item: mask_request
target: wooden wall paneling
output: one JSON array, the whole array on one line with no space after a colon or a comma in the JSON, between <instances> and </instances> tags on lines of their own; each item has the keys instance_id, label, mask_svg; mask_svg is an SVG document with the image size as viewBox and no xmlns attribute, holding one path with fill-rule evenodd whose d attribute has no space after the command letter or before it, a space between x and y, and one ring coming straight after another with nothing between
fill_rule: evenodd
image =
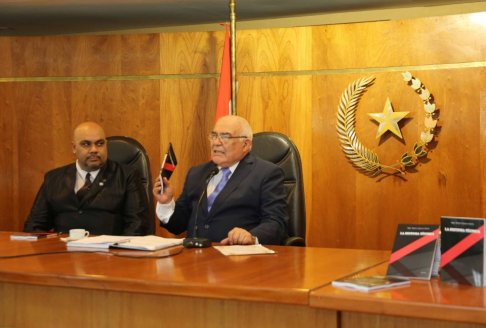
<instances>
[{"instance_id":1,"label":"wooden wall paneling","mask_svg":"<svg viewBox=\"0 0 486 328\"><path fill-rule=\"evenodd\" d=\"M18 37L12 38L12 65L13 77L37 77L60 76L70 76L72 73L72 57L75 50L70 37L65 36L55 37Z\"/></svg>"},{"instance_id":2,"label":"wooden wall paneling","mask_svg":"<svg viewBox=\"0 0 486 328\"><path fill-rule=\"evenodd\" d=\"M309 55L311 50L311 28L290 28L286 29L242 30L237 32L237 72L258 72L304 70L311 68L311 59ZM224 41L224 30L216 32L202 32L180 33L161 34L161 74L199 74L220 72Z\"/></svg>"},{"instance_id":3,"label":"wooden wall paneling","mask_svg":"<svg viewBox=\"0 0 486 328\"><path fill-rule=\"evenodd\" d=\"M66 112L71 100L71 90L69 82L20 82L12 84L15 105L18 140L19 210L19 221L16 230L21 230L30 210L36 195L42 183L44 174L52 169L69 163L72 155L70 151L71 127L65 122Z\"/></svg>"},{"instance_id":4,"label":"wooden wall paneling","mask_svg":"<svg viewBox=\"0 0 486 328\"><path fill-rule=\"evenodd\" d=\"M160 34L135 35L131 34L129 35L121 35L121 75L149 75L160 74Z\"/></svg>"},{"instance_id":5,"label":"wooden wall paneling","mask_svg":"<svg viewBox=\"0 0 486 328\"><path fill-rule=\"evenodd\" d=\"M122 43L121 36L106 36L91 35L89 36L75 36L70 40L70 44L72 44L73 50L71 57L73 68L71 73L75 76L99 76L122 75Z\"/></svg>"},{"instance_id":6,"label":"wooden wall paneling","mask_svg":"<svg viewBox=\"0 0 486 328\"><path fill-rule=\"evenodd\" d=\"M218 88L218 79L169 79L160 81L160 158L159 166L166 151L168 143L172 142L175 153L178 160L178 165L171 179L174 190L175 200L179 197L188 171L192 166L200 164L210 160L210 149L207 135L212 129L214 125L215 112ZM165 229L159 228L158 233L165 236L170 236Z\"/></svg>"},{"instance_id":7,"label":"wooden wall paneling","mask_svg":"<svg viewBox=\"0 0 486 328\"><path fill-rule=\"evenodd\" d=\"M390 67L399 66L456 63L485 60L481 58L480 47L480 42L486 31L484 26L476 23L471 23L469 15L459 15L455 16L424 18L405 20L322 26L313 26L313 69L337 69L375 67Z\"/></svg>"},{"instance_id":8,"label":"wooden wall paneling","mask_svg":"<svg viewBox=\"0 0 486 328\"><path fill-rule=\"evenodd\" d=\"M480 155L480 165L481 197L481 217L486 217L486 159L484 155L486 152L486 133L483 132L486 131L486 94L485 90L486 82L486 73L485 69L481 69L479 75L480 73L480 86L479 84L480 92L480 101L479 105L480 117L480 137L479 141Z\"/></svg>"},{"instance_id":9,"label":"wooden wall paneling","mask_svg":"<svg viewBox=\"0 0 486 328\"><path fill-rule=\"evenodd\" d=\"M160 34L160 66L161 74L202 74L219 72L222 58L224 41L224 28L222 27L222 31L214 32L169 33Z\"/></svg>"},{"instance_id":10,"label":"wooden wall paneling","mask_svg":"<svg viewBox=\"0 0 486 328\"><path fill-rule=\"evenodd\" d=\"M52 167L46 167L46 172L52 169L74 162L76 157L72 152L72 147L71 142L73 138L72 111L71 112L72 100L72 82L41 82L46 85L50 91L50 100L51 104L48 102L39 110L47 113L51 112L52 118L52 126L55 128L51 131L54 149L53 156L54 161ZM22 87L21 82L18 87Z\"/></svg>"},{"instance_id":11,"label":"wooden wall paneling","mask_svg":"<svg viewBox=\"0 0 486 328\"><path fill-rule=\"evenodd\" d=\"M13 77L41 77L90 76L129 75L159 74L160 70L159 63L159 35L155 34L142 35L92 36L67 36L11 38Z\"/></svg>"},{"instance_id":12,"label":"wooden wall paneling","mask_svg":"<svg viewBox=\"0 0 486 328\"><path fill-rule=\"evenodd\" d=\"M297 27L295 28L267 29L257 30L243 30L237 32L237 68L238 72L278 72L307 70L311 69L311 63L312 29L308 27Z\"/></svg>"},{"instance_id":13,"label":"wooden wall paneling","mask_svg":"<svg viewBox=\"0 0 486 328\"><path fill-rule=\"evenodd\" d=\"M0 78L11 77L12 77L12 38L6 37L0 37L0 49L4 49L3 50L0 56Z\"/></svg>"},{"instance_id":14,"label":"wooden wall paneling","mask_svg":"<svg viewBox=\"0 0 486 328\"><path fill-rule=\"evenodd\" d=\"M122 35L100 36L79 36L73 37L71 42L74 46L76 52L72 55L73 65L73 76L99 76L122 75L143 75L160 74L159 49L159 35L151 34L147 35Z\"/></svg>"},{"instance_id":15,"label":"wooden wall paneling","mask_svg":"<svg viewBox=\"0 0 486 328\"><path fill-rule=\"evenodd\" d=\"M118 134L131 137L142 143L148 154L151 162L151 171L153 179L157 176L160 170L160 164L157 163L160 156L160 116L159 112L160 106L160 82L157 80L140 80L138 81L123 81L121 84L121 109L116 109L116 113L110 113L110 118L115 118L119 115L117 128L116 132L111 130L113 126L109 127L110 135Z\"/></svg>"},{"instance_id":16,"label":"wooden wall paneling","mask_svg":"<svg viewBox=\"0 0 486 328\"><path fill-rule=\"evenodd\" d=\"M101 126L105 128L105 132L109 135L116 134L122 130L122 119L126 114L125 110L121 105L122 81L85 81L81 82L72 82L72 94L73 94L71 106L72 116L72 130L79 124L86 121L91 121L98 122ZM115 117L111 116L115 113Z\"/></svg>"},{"instance_id":17,"label":"wooden wall paneling","mask_svg":"<svg viewBox=\"0 0 486 328\"><path fill-rule=\"evenodd\" d=\"M16 123L16 112L14 109L14 105L12 88L12 84L6 83L0 83L0 140L2 140L2 146L0 149L0 212L3 213L0 222L0 230L5 231L11 231L16 230L19 225L18 220L18 162L19 150L17 145L18 137Z\"/></svg>"},{"instance_id":18,"label":"wooden wall paneling","mask_svg":"<svg viewBox=\"0 0 486 328\"><path fill-rule=\"evenodd\" d=\"M293 140L300 152L303 169L307 219L307 226L312 219L312 171L313 167L311 157L312 152L311 133L312 116L311 109L311 76L288 76L286 77L245 77L239 79L238 104L238 115L243 117L249 121L254 133L268 131L279 132L288 136Z\"/></svg>"},{"instance_id":19,"label":"wooden wall paneling","mask_svg":"<svg viewBox=\"0 0 486 328\"><path fill-rule=\"evenodd\" d=\"M470 20L473 25L473 30L479 30L479 34L477 39L479 50L480 48L480 60L485 62L486 58L486 42L484 42L485 38L486 38L485 33L486 35L486 24L484 24L484 23L486 16L486 12L482 12L478 13L475 13L468 16Z\"/></svg>"},{"instance_id":20,"label":"wooden wall paneling","mask_svg":"<svg viewBox=\"0 0 486 328\"><path fill-rule=\"evenodd\" d=\"M321 76L313 76L312 83L312 186L313 203L311 203L313 216L309 226L308 245L316 247L351 247L355 243L356 235L356 175L341 150L336 130L337 107L342 93L349 83L349 78L343 78L337 83L335 76L333 80L331 76L319 75Z\"/></svg>"},{"instance_id":21,"label":"wooden wall paneling","mask_svg":"<svg viewBox=\"0 0 486 328\"><path fill-rule=\"evenodd\" d=\"M481 148L484 131L481 126L482 115L480 104L481 89L482 89L480 70L476 68L449 70L434 70L415 73L433 94L436 100L436 107L440 110L438 135L436 145L432 144L431 150L426 159L427 163L422 164L419 168L420 187L417 191L420 196L420 223L439 223L441 215L447 215L481 217L483 215L481 195L482 191L481 180L482 169L481 162L484 155Z\"/></svg>"}]
</instances>

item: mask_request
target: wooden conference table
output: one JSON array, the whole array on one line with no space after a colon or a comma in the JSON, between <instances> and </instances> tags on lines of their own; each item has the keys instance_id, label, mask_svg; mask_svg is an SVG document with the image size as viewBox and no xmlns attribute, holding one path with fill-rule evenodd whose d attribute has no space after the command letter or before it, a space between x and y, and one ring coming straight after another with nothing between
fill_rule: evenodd
<instances>
[{"instance_id":1,"label":"wooden conference table","mask_svg":"<svg viewBox=\"0 0 486 328\"><path fill-rule=\"evenodd\" d=\"M413 280L410 287L403 287L370 293L361 293L335 288L330 285L325 286L311 292L310 297L310 306L316 308L339 310L340 315L340 326L344 328L353 327L367 328L372 327L425 327L429 328L436 327L471 327L486 327L486 297L485 288L475 287L441 282L439 278L433 278L429 281L423 281ZM384 263L352 276L385 275L388 263Z\"/></svg>"},{"instance_id":2,"label":"wooden conference table","mask_svg":"<svg viewBox=\"0 0 486 328\"><path fill-rule=\"evenodd\" d=\"M389 252L384 251L268 246L278 252L273 255L243 256L226 257L213 248L185 250L175 257L160 259L133 259L116 257L106 254L75 253L78 249L70 249L68 253L0 260L0 327L195 327L312 327L477 327L486 325L486 295L483 288L441 283L436 277L430 281L413 281L411 286L367 294L330 287L331 281L344 276L385 274ZM57 238L34 241L9 241L10 233L0 232L0 256L44 252L67 251L66 245ZM120 254L141 255L160 255L175 252L178 248L155 252L113 251Z\"/></svg>"},{"instance_id":3,"label":"wooden conference table","mask_svg":"<svg viewBox=\"0 0 486 328\"><path fill-rule=\"evenodd\" d=\"M328 284L333 280L373 266L387 260L390 252L378 251L268 246L278 252L273 255L241 256L226 257L214 248L184 250L181 255L160 259L139 259L121 258L106 254L75 253L78 249L70 249L67 253L7 259L0 259L0 327L223 327L337 327L339 323L338 311L312 308L308 305L310 292ZM36 241L9 241L10 233L0 232L0 256L45 252L67 251L67 246L58 238L43 239ZM160 255L179 250L173 249L149 253L134 251L114 251L121 254L142 255Z\"/></svg>"}]
</instances>

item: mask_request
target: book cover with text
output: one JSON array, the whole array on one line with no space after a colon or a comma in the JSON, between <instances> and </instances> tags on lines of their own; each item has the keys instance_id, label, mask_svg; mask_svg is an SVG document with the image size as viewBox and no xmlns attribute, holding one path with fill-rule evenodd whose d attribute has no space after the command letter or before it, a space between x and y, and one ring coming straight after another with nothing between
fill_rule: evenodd
<instances>
[{"instance_id":1,"label":"book cover with text","mask_svg":"<svg viewBox=\"0 0 486 328\"><path fill-rule=\"evenodd\" d=\"M449 282L475 286L485 286L485 266L484 256L485 252L484 233L484 227L485 219L479 218L441 217L441 251L442 255L441 262L441 280L445 282Z\"/></svg>"},{"instance_id":2,"label":"book cover with text","mask_svg":"<svg viewBox=\"0 0 486 328\"><path fill-rule=\"evenodd\" d=\"M387 272L387 276L391 276L404 277L412 279L418 279L429 280L431 276L434 262L436 255L436 251L439 232L439 225L425 225L399 224L397 230Z\"/></svg>"}]
</instances>

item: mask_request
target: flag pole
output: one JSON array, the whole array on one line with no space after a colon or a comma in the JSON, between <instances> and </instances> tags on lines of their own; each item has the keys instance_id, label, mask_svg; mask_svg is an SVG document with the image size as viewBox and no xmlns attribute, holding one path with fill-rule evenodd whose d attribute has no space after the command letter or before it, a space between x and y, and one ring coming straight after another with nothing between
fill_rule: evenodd
<instances>
[{"instance_id":1,"label":"flag pole","mask_svg":"<svg viewBox=\"0 0 486 328\"><path fill-rule=\"evenodd\" d=\"M229 0L230 14L230 28L231 50L231 104L232 102L231 111L231 115L237 115L236 104L237 106L236 91L236 18L235 7L236 5L235 0Z\"/></svg>"}]
</instances>

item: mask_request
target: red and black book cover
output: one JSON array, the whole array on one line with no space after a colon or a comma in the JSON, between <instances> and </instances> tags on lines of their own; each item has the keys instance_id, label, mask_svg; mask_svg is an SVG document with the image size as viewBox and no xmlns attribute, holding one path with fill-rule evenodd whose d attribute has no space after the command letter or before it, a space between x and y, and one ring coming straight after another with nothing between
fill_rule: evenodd
<instances>
[{"instance_id":1,"label":"red and black book cover","mask_svg":"<svg viewBox=\"0 0 486 328\"><path fill-rule=\"evenodd\" d=\"M439 225L421 225L399 224L398 227L387 272L387 276L406 277L412 279L430 279L433 267L439 232Z\"/></svg>"},{"instance_id":2,"label":"red and black book cover","mask_svg":"<svg viewBox=\"0 0 486 328\"><path fill-rule=\"evenodd\" d=\"M441 217L441 250L442 254L441 261L441 280L444 282L449 282L475 286L485 286L485 267L484 256L485 252L484 233L484 227L485 219L475 218Z\"/></svg>"}]
</instances>

